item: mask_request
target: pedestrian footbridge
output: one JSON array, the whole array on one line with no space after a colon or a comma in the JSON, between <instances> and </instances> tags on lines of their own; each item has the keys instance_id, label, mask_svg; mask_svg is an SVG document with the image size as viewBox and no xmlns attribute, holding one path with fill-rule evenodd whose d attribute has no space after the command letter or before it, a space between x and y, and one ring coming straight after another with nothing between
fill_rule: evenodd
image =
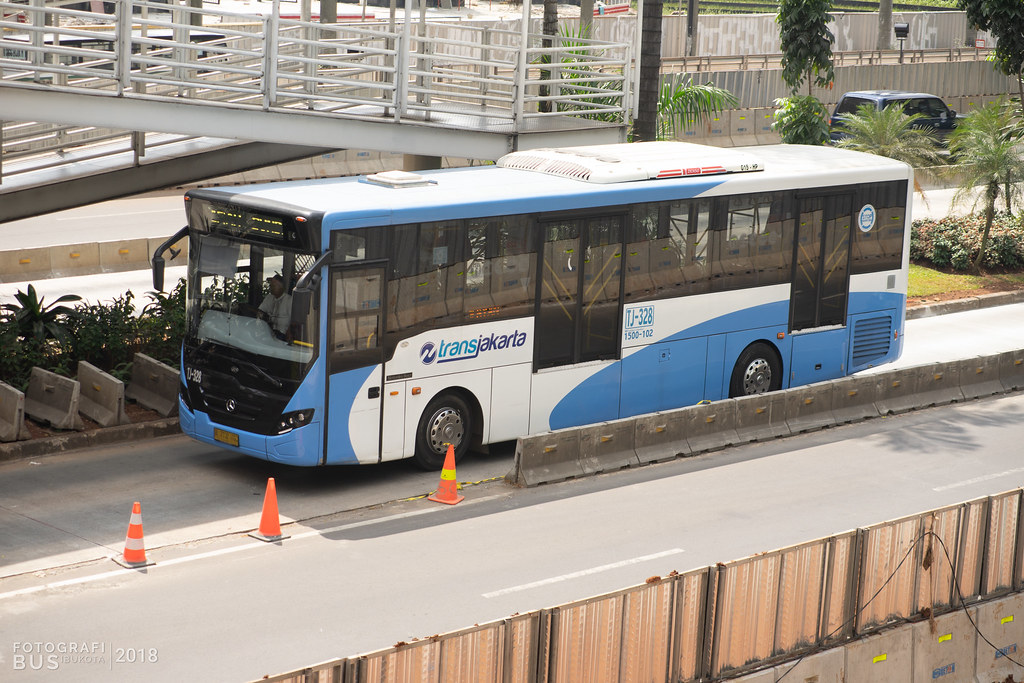
<instances>
[{"instance_id":1,"label":"pedestrian footbridge","mask_svg":"<svg viewBox=\"0 0 1024 683\"><path fill-rule=\"evenodd\" d=\"M192 7L185 0L55 3L44 0L0 1L0 119L3 123L0 168L0 222L107 198L344 148L494 160L508 151L554 145L595 144L621 141L634 107L635 56L629 44L529 33L530 22L521 20L506 29L457 21L427 21L424 9L416 16L412 0L384 21L324 23L282 18L278 3L263 17ZM524 0L523 17L529 17L530 1Z\"/></svg>"}]
</instances>

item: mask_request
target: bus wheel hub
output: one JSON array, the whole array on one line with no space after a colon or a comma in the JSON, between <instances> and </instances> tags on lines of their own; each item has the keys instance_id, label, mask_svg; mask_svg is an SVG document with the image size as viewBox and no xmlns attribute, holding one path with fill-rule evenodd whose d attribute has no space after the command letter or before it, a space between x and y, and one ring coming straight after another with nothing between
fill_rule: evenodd
<instances>
[{"instance_id":1,"label":"bus wheel hub","mask_svg":"<svg viewBox=\"0 0 1024 683\"><path fill-rule=\"evenodd\" d=\"M446 408L436 412L430 423L430 431L429 438L432 449L438 453L446 452L448 443L458 448L463 438L463 424L461 416L455 409Z\"/></svg>"},{"instance_id":2,"label":"bus wheel hub","mask_svg":"<svg viewBox=\"0 0 1024 683\"><path fill-rule=\"evenodd\" d=\"M771 369L766 360L758 358L751 362L746 369L744 376L744 393L748 395L762 393L768 391L771 381Z\"/></svg>"}]
</instances>

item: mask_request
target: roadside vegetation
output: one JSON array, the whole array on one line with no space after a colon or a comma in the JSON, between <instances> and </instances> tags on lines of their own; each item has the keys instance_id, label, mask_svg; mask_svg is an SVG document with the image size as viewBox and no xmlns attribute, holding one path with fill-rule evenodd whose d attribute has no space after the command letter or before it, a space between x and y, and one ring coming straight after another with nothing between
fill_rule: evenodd
<instances>
[{"instance_id":1,"label":"roadside vegetation","mask_svg":"<svg viewBox=\"0 0 1024 683\"><path fill-rule=\"evenodd\" d=\"M84 360L124 381L130 378L131 363L135 352L142 352L173 367L178 367L185 317L185 284L182 278L169 294L151 292L146 296L151 300L139 309L131 291L107 303L85 304L78 295L68 294L49 302L38 296L32 284L16 294L16 303L4 304L0 310L0 347L5 350L0 356L0 380L22 391L27 388L31 368L35 366L70 377L76 376L78 362Z\"/></svg>"}]
</instances>

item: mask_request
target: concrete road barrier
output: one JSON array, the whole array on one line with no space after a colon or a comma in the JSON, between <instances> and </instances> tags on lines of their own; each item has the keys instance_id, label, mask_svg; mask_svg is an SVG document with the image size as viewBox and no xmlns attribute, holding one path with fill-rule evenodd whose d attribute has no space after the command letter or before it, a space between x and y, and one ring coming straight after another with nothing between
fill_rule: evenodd
<instances>
[{"instance_id":1,"label":"concrete road barrier","mask_svg":"<svg viewBox=\"0 0 1024 683\"><path fill-rule=\"evenodd\" d=\"M1024 350L1017 350L999 354L998 361L1000 381L1005 391L1011 391L1024 389Z\"/></svg>"},{"instance_id":2,"label":"concrete road barrier","mask_svg":"<svg viewBox=\"0 0 1024 683\"><path fill-rule=\"evenodd\" d=\"M752 146L758 144L756 135L758 122L755 109L735 109L730 112L730 137L732 146Z\"/></svg>"},{"instance_id":3,"label":"concrete road barrier","mask_svg":"<svg viewBox=\"0 0 1024 683\"><path fill-rule=\"evenodd\" d=\"M136 239L99 243L99 255L100 271L105 272L118 272L148 267L150 259L149 242L146 238Z\"/></svg>"},{"instance_id":4,"label":"concrete road barrier","mask_svg":"<svg viewBox=\"0 0 1024 683\"><path fill-rule=\"evenodd\" d=\"M50 261L51 271L48 277L63 277L88 274L99 272L100 264L98 243L88 243L56 247L50 248Z\"/></svg>"},{"instance_id":5,"label":"concrete road barrier","mask_svg":"<svg viewBox=\"0 0 1024 683\"><path fill-rule=\"evenodd\" d=\"M149 409L154 410L164 417L169 417L177 414L180 376L177 370L142 353L136 353L133 358L130 382L125 392L126 397Z\"/></svg>"},{"instance_id":6,"label":"concrete road barrier","mask_svg":"<svg viewBox=\"0 0 1024 683\"><path fill-rule=\"evenodd\" d=\"M844 424L880 416L875 406L875 401L877 394L876 383L873 377L869 376L858 377L853 376L831 381L832 395L832 413L836 424Z\"/></svg>"},{"instance_id":7,"label":"concrete road barrier","mask_svg":"<svg viewBox=\"0 0 1024 683\"><path fill-rule=\"evenodd\" d=\"M85 361L79 361L77 378L80 386L80 395L79 410L81 414L93 420L103 427L107 427L132 423L125 411L125 388L123 382Z\"/></svg>"},{"instance_id":8,"label":"concrete road barrier","mask_svg":"<svg viewBox=\"0 0 1024 683\"><path fill-rule=\"evenodd\" d=\"M937 617L932 621L925 620L912 626L913 648L913 667L916 680L971 681L975 665L975 648L976 634L970 617L961 610Z\"/></svg>"},{"instance_id":9,"label":"concrete road barrier","mask_svg":"<svg viewBox=\"0 0 1024 683\"><path fill-rule=\"evenodd\" d=\"M790 435L791 431L786 419L785 395L779 392L753 395L735 399L736 422L735 426L738 442L765 440Z\"/></svg>"},{"instance_id":10,"label":"concrete road barrier","mask_svg":"<svg viewBox=\"0 0 1024 683\"><path fill-rule=\"evenodd\" d=\"M777 144L781 142L781 136L777 133L773 131L771 127L774 121L775 108L757 108L754 115L756 120L755 129L755 134L759 145L772 144Z\"/></svg>"},{"instance_id":11,"label":"concrete road barrier","mask_svg":"<svg viewBox=\"0 0 1024 683\"><path fill-rule=\"evenodd\" d=\"M30 379L25 399L25 415L49 424L57 429L82 430L84 426L79 416L80 386L77 381L33 366L30 375Z\"/></svg>"},{"instance_id":12,"label":"concrete road barrier","mask_svg":"<svg viewBox=\"0 0 1024 683\"><path fill-rule=\"evenodd\" d=\"M635 417L634 447L638 460L641 464L670 460L676 457L690 455L691 451L686 436L687 421L683 410L673 410Z\"/></svg>"},{"instance_id":13,"label":"concrete road barrier","mask_svg":"<svg viewBox=\"0 0 1024 683\"><path fill-rule=\"evenodd\" d=\"M518 440L512 469L506 476L506 481L517 486L533 486L544 483L582 476L584 472L579 462L580 444L580 430L576 427L553 432L549 432L523 437Z\"/></svg>"},{"instance_id":14,"label":"concrete road barrier","mask_svg":"<svg viewBox=\"0 0 1024 683\"><path fill-rule=\"evenodd\" d=\"M920 408L962 401L964 397L960 387L960 364L955 361L911 368L907 371L914 371L917 375L917 402L915 408Z\"/></svg>"},{"instance_id":15,"label":"concrete road barrier","mask_svg":"<svg viewBox=\"0 0 1024 683\"><path fill-rule=\"evenodd\" d=\"M980 398L1004 392L1004 388L1000 380L998 360L998 356L987 356L959 361L960 387L965 399Z\"/></svg>"},{"instance_id":16,"label":"concrete road barrier","mask_svg":"<svg viewBox=\"0 0 1024 683\"><path fill-rule=\"evenodd\" d=\"M987 603L981 603L975 607L975 622L979 631L985 635L991 645L982 638L977 638L976 649L977 681L1008 681L1008 676L1020 677L1020 667L1010 660L1020 661L1024 655L1024 595L1018 594L1005 599Z\"/></svg>"},{"instance_id":17,"label":"concrete road barrier","mask_svg":"<svg viewBox=\"0 0 1024 683\"><path fill-rule=\"evenodd\" d=\"M845 646L846 654L846 683L878 683L884 681L909 681L914 680L912 675L913 659L912 653L913 641L911 630L906 629L897 629L849 643Z\"/></svg>"},{"instance_id":18,"label":"concrete road barrier","mask_svg":"<svg viewBox=\"0 0 1024 683\"><path fill-rule=\"evenodd\" d=\"M876 374L848 377L740 399L731 399L522 438L517 446L515 465L506 480L523 485L533 485L627 466L657 462L755 440L775 438L869 418L1024 388L1024 349L988 357L913 367Z\"/></svg>"},{"instance_id":19,"label":"concrete road barrier","mask_svg":"<svg viewBox=\"0 0 1024 683\"><path fill-rule=\"evenodd\" d=\"M840 683L846 680L845 671L845 652L841 647L803 657L795 663L790 662L776 666L774 670L776 676L775 681L781 680L784 675L785 680L802 683L809 681L814 681L818 683Z\"/></svg>"},{"instance_id":20,"label":"concrete road barrier","mask_svg":"<svg viewBox=\"0 0 1024 683\"><path fill-rule=\"evenodd\" d=\"M29 435L24 423L25 396L22 392L7 384L0 382L0 442L10 442L28 439Z\"/></svg>"},{"instance_id":21,"label":"concrete road barrier","mask_svg":"<svg viewBox=\"0 0 1024 683\"><path fill-rule=\"evenodd\" d=\"M27 282L38 279L50 277L51 268L50 257L50 247L33 248L4 251L0 251L0 282Z\"/></svg>"},{"instance_id":22,"label":"concrete road barrier","mask_svg":"<svg viewBox=\"0 0 1024 683\"><path fill-rule=\"evenodd\" d=\"M722 448L738 442L738 436L736 432L736 399L725 399L705 404L692 406L683 410L687 418L686 433L688 445L693 453L697 453Z\"/></svg>"},{"instance_id":23,"label":"concrete road barrier","mask_svg":"<svg viewBox=\"0 0 1024 683\"><path fill-rule=\"evenodd\" d=\"M880 416L906 412L918 406L916 400L918 373L898 370L893 370L874 375L876 386L875 406Z\"/></svg>"},{"instance_id":24,"label":"concrete road barrier","mask_svg":"<svg viewBox=\"0 0 1024 683\"><path fill-rule=\"evenodd\" d=\"M588 426L580 428L579 465L586 475L640 464L634 449L634 437L635 425L633 419L622 419Z\"/></svg>"},{"instance_id":25,"label":"concrete road barrier","mask_svg":"<svg viewBox=\"0 0 1024 683\"><path fill-rule=\"evenodd\" d=\"M820 382L786 390L786 401L785 406L787 423L792 433L811 431L835 425L836 421L832 413L832 387L831 382Z\"/></svg>"}]
</instances>

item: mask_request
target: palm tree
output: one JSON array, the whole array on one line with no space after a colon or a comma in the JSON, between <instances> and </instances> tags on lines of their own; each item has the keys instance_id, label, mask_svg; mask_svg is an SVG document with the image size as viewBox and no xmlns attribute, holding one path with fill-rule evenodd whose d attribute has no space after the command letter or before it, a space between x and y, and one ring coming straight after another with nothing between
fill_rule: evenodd
<instances>
[{"instance_id":1,"label":"palm tree","mask_svg":"<svg viewBox=\"0 0 1024 683\"><path fill-rule=\"evenodd\" d=\"M984 199L985 222L979 251L974 264L975 273L980 271L988 243L996 205L1001 189L1005 188L1008 207L1011 196L1019 198L1021 190L1018 184L1024 179L1024 153L1015 134L1016 124L1012 108L1003 101L989 104L970 114L950 136L949 147L951 156L959 162L960 186L954 197L954 203L971 198L977 203L978 199ZM981 197L975 197L976 186L982 186Z\"/></svg>"},{"instance_id":2,"label":"palm tree","mask_svg":"<svg viewBox=\"0 0 1024 683\"><path fill-rule=\"evenodd\" d=\"M738 103L737 97L728 90L717 87L712 83L694 85L691 78L687 77L687 81L680 83L674 90L669 83L662 83L657 109L658 130L657 139L675 139L678 130L685 130L719 112L729 107L735 107Z\"/></svg>"},{"instance_id":3,"label":"palm tree","mask_svg":"<svg viewBox=\"0 0 1024 683\"><path fill-rule=\"evenodd\" d=\"M942 165L944 160L938 146L938 141L932 129L914 127L914 122L921 118L920 114L907 115L900 104L896 103L880 110L869 104L862 105L855 114L846 115L843 120L845 125L844 133L848 136L837 143L838 147L861 151L902 161L917 169ZM915 190L925 197L924 192L915 173L914 184Z\"/></svg>"}]
</instances>

